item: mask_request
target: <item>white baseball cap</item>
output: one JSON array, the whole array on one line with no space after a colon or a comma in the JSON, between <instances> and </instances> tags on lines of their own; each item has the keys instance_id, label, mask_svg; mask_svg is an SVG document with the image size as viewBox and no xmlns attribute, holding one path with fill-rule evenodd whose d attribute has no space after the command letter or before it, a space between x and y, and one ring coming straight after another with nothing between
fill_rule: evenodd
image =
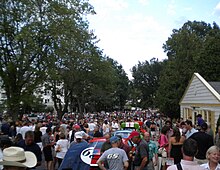
<instances>
[{"instance_id":1,"label":"white baseball cap","mask_svg":"<svg viewBox=\"0 0 220 170\"><path fill-rule=\"evenodd\" d=\"M75 138L78 139L80 138L81 140L83 138L83 134L80 132L76 132L75 134Z\"/></svg>"}]
</instances>

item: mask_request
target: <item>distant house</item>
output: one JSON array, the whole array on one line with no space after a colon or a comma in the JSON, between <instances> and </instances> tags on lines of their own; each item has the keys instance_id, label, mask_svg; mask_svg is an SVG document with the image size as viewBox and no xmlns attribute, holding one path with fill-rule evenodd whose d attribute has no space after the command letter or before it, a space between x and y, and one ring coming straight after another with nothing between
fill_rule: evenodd
<instances>
[{"instance_id":1,"label":"distant house","mask_svg":"<svg viewBox=\"0 0 220 170\"><path fill-rule=\"evenodd\" d=\"M41 104L45 105L47 108L51 108L55 109L54 106L54 102L52 96L52 91L50 89L46 88L45 84L42 84L36 89L35 90L33 93L36 97L41 98ZM2 87L3 83L1 77L0 78L0 107L5 108L5 111L7 107L5 103L4 107L2 104L7 100L6 92L4 88ZM60 100L62 105L64 105L64 94L63 85L62 83L58 83L56 86L57 90L56 88L57 92L56 97Z\"/></svg>"},{"instance_id":2,"label":"distant house","mask_svg":"<svg viewBox=\"0 0 220 170\"><path fill-rule=\"evenodd\" d=\"M211 128L215 131L217 121L220 114L220 82L207 82L200 74L196 73L194 73L191 79L179 104L180 104L181 116L184 120L189 119L191 119L194 124L196 124L196 116L197 114L201 114L204 120L209 124L211 124Z\"/></svg>"}]
</instances>

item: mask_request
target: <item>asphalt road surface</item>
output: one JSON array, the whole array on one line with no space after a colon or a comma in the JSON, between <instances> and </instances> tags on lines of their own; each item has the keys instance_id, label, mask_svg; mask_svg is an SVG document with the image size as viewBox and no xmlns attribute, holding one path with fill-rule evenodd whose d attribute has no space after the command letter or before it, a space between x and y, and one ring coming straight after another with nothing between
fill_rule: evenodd
<instances>
[{"instance_id":1,"label":"asphalt road surface","mask_svg":"<svg viewBox=\"0 0 220 170\"><path fill-rule=\"evenodd\" d=\"M44 158L44 154L42 152L42 159L41 166L36 167L35 170L46 170L46 163ZM58 164L57 162L55 169L56 170L58 170Z\"/></svg>"}]
</instances>

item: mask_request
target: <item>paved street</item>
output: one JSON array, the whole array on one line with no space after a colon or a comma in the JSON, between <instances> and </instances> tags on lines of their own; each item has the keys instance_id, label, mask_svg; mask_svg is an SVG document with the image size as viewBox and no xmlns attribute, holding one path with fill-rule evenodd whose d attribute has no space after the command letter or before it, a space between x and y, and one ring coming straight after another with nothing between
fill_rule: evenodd
<instances>
[{"instance_id":1,"label":"paved street","mask_svg":"<svg viewBox=\"0 0 220 170\"><path fill-rule=\"evenodd\" d=\"M46 168L45 163L43 152L42 154L42 161L41 166L39 166L35 169L38 170L46 170L45 166Z\"/></svg>"},{"instance_id":2,"label":"paved street","mask_svg":"<svg viewBox=\"0 0 220 170\"><path fill-rule=\"evenodd\" d=\"M38 170L46 170L45 166L46 168L43 152L42 155L42 162L41 166L39 166L35 169ZM57 163L55 170L59 169L58 168L57 165L58 165Z\"/></svg>"}]
</instances>

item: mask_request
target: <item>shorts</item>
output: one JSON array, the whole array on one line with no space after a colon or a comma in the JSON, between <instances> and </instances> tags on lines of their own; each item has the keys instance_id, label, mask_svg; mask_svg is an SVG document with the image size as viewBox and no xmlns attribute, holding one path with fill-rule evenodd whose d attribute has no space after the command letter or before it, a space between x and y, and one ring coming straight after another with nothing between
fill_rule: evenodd
<instances>
[{"instance_id":1,"label":"shorts","mask_svg":"<svg viewBox=\"0 0 220 170\"><path fill-rule=\"evenodd\" d=\"M168 159L164 157L160 157L159 156L160 160L162 166L166 165L166 159Z\"/></svg>"},{"instance_id":2,"label":"shorts","mask_svg":"<svg viewBox=\"0 0 220 170\"><path fill-rule=\"evenodd\" d=\"M44 155L45 159L45 161L53 161L53 159L52 150L50 146L46 147L44 147L43 150Z\"/></svg>"}]
</instances>

